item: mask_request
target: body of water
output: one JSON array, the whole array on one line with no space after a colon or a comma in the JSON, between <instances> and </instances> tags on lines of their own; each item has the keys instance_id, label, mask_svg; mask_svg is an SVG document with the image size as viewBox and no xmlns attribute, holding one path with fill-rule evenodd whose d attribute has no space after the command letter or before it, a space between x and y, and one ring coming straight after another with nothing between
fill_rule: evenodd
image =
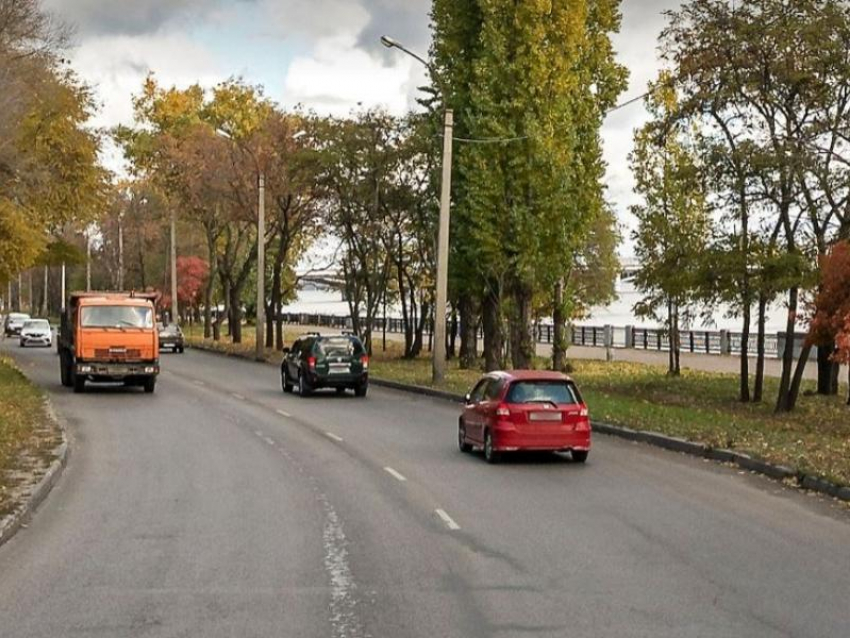
<instances>
[{"instance_id":1,"label":"body of water","mask_svg":"<svg viewBox=\"0 0 850 638\"><path fill-rule=\"evenodd\" d=\"M618 298L611 304L593 309L590 317L577 323L600 326L606 325L621 326L631 325L639 327L657 327L658 323L652 320L644 320L634 317L632 309L641 297L630 282L619 282L618 287ZM301 290L295 302L284 307L283 312L288 313L322 314L340 316L349 316L349 307L339 292L324 290ZM741 318L727 318L727 309L719 308L713 313L712 320L707 326L698 321L690 327L694 329L703 329L741 331ZM769 311L767 321L767 332L784 331L786 312L782 304L776 304ZM388 315L400 317L400 311L396 308L388 307ZM753 316L753 328L755 329L755 316Z\"/></svg>"}]
</instances>

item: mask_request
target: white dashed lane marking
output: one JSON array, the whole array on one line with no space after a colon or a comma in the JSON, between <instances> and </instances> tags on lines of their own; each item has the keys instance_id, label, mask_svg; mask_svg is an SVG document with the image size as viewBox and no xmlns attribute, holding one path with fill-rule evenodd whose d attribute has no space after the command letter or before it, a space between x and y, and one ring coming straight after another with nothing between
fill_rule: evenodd
<instances>
[{"instance_id":1,"label":"white dashed lane marking","mask_svg":"<svg viewBox=\"0 0 850 638\"><path fill-rule=\"evenodd\" d=\"M343 438L340 437L330 432L325 432L325 435L329 438L337 442L343 442Z\"/></svg>"},{"instance_id":2,"label":"white dashed lane marking","mask_svg":"<svg viewBox=\"0 0 850 638\"><path fill-rule=\"evenodd\" d=\"M459 530L460 526L442 509L436 509L435 512L442 520L450 530Z\"/></svg>"},{"instance_id":3,"label":"white dashed lane marking","mask_svg":"<svg viewBox=\"0 0 850 638\"><path fill-rule=\"evenodd\" d=\"M292 415L282 410L278 409L277 411L276 409L276 413L286 418L290 418L291 416Z\"/></svg>"},{"instance_id":4,"label":"white dashed lane marking","mask_svg":"<svg viewBox=\"0 0 850 638\"><path fill-rule=\"evenodd\" d=\"M389 474L401 482L405 482L407 480L406 477L394 469L390 467L384 467L384 470Z\"/></svg>"}]
</instances>

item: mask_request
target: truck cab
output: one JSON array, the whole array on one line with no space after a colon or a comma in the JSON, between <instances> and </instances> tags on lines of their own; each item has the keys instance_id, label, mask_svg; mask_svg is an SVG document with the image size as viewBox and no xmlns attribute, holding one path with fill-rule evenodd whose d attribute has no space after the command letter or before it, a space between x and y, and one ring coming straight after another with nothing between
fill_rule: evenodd
<instances>
[{"instance_id":1,"label":"truck cab","mask_svg":"<svg viewBox=\"0 0 850 638\"><path fill-rule=\"evenodd\" d=\"M154 303L158 297L156 293L91 293L72 293L61 318L60 333L57 345L60 357L60 372L63 386L70 387L76 392L83 392L87 383L122 382L128 386L142 386L147 393L153 393L160 369L158 336L156 328Z\"/></svg>"}]
</instances>

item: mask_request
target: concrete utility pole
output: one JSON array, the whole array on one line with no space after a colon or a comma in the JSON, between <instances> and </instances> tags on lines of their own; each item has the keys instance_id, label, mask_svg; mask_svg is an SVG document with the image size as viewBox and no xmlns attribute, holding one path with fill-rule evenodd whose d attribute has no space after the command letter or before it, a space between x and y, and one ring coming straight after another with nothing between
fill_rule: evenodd
<instances>
[{"instance_id":1,"label":"concrete utility pole","mask_svg":"<svg viewBox=\"0 0 850 638\"><path fill-rule=\"evenodd\" d=\"M257 252L257 280L256 309L256 360L264 360L265 299L265 253L264 249L265 231L265 174L261 171L258 176L258 219Z\"/></svg>"},{"instance_id":2,"label":"concrete utility pole","mask_svg":"<svg viewBox=\"0 0 850 638\"><path fill-rule=\"evenodd\" d=\"M177 291L177 271L176 260L177 256L176 241L176 213L172 208L171 215L171 252L170 256L171 270L171 321L174 323L179 323Z\"/></svg>"},{"instance_id":3,"label":"concrete utility pole","mask_svg":"<svg viewBox=\"0 0 850 638\"><path fill-rule=\"evenodd\" d=\"M438 240L437 260L437 281L434 332L434 343L432 363L432 379L435 384L443 381L445 376L446 358L446 317L449 245L453 138L453 109L445 109L442 178L442 185Z\"/></svg>"},{"instance_id":4,"label":"concrete utility pole","mask_svg":"<svg viewBox=\"0 0 850 638\"><path fill-rule=\"evenodd\" d=\"M120 213L118 217L118 277L117 282L119 291L124 291L124 262L123 229L123 213Z\"/></svg>"},{"instance_id":5,"label":"concrete utility pole","mask_svg":"<svg viewBox=\"0 0 850 638\"><path fill-rule=\"evenodd\" d=\"M33 272L31 268L28 272L28 311L31 316L37 314L35 306L33 290Z\"/></svg>"},{"instance_id":6,"label":"concrete utility pole","mask_svg":"<svg viewBox=\"0 0 850 638\"><path fill-rule=\"evenodd\" d=\"M91 240L87 231L86 233L86 288L87 292L91 292Z\"/></svg>"},{"instance_id":7,"label":"concrete utility pole","mask_svg":"<svg viewBox=\"0 0 850 638\"><path fill-rule=\"evenodd\" d=\"M63 314L65 309L66 303L66 264L63 260L61 267L61 294L60 309Z\"/></svg>"},{"instance_id":8,"label":"concrete utility pole","mask_svg":"<svg viewBox=\"0 0 850 638\"><path fill-rule=\"evenodd\" d=\"M43 285L42 304L41 313L45 318L49 316L49 267L45 264L43 275Z\"/></svg>"},{"instance_id":9,"label":"concrete utility pole","mask_svg":"<svg viewBox=\"0 0 850 638\"><path fill-rule=\"evenodd\" d=\"M434 317L434 325L432 355L432 380L436 385L444 381L446 364L446 319L449 245L453 134L453 110L446 107L444 121L444 135L441 198L437 258L437 282ZM398 49L418 61L433 73L433 68L424 58L414 53L392 38L383 35L380 40L385 47ZM444 105L447 97L441 90Z\"/></svg>"},{"instance_id":10,"label":"concrete utility pole","mask_svg":"<svg viewBox=\"0 0 850 638\"><path fill-rule=\"evenodd\" d=\"M18 312L22 312L24 307L22 297L23 288L22 281L22 273L19 271L17 279L17 304L16 308Z\"/></svg>"}]
</instances>

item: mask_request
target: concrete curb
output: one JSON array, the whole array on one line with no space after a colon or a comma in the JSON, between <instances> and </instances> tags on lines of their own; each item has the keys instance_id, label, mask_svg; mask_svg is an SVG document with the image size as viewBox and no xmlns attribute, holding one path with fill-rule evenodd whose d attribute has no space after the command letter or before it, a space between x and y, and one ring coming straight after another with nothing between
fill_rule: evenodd
<instances>
[{"instance_id":1,"label":"concrete curb","mask_svg":"<svg viewBox=\"0 0 850 638\"><path fill-rule=\"evenodd\" d=\"M775 465L736 451L718 448L680 438L649 431L635 430L630 428L597 422L593 422L592 427L595 432L632 441L644 443L665 449L724 463L734 464L744 470L758 473L779 481L793 480L798 487L830 496L846 502L850 502L850 486L840 486L813 475L809 475L787 466ZM460 403L464 402L464 396L430 388L370 377L370 383L380 387ZM191 345L198 349L222 355L250 360L255 359L240 353L228 353L208 347Z\"/></svg>"},{"instance_id":2,"label":"concrete curb","mask_svg":"<svg viewBox=\"0 0 850 638\"><path fill-rule=\"evenodd\" d=\"M45 399L45 406L49 417L58 427L62 437L62 443L53 450L56 456L45 474L36 485L28 499L14 511L0 520L0 547L8 541L30 520L37 509L46 498L60 478L67 464L70 453L67 431L62 420L57 415L49 399Z\"/></svg>"},{"instance_id":3,"label":"concrete curb","mask_svg":"<svg viewBox=\"0 0 850 638\"><path fill-rule=\"evenodd\" d=\"M464 403L464 396L444 391L436 390L425 387L412 385L376 378L370 376L369 383L378 386L424 396L460 403Z\"/></svg>"}]
</instances>

